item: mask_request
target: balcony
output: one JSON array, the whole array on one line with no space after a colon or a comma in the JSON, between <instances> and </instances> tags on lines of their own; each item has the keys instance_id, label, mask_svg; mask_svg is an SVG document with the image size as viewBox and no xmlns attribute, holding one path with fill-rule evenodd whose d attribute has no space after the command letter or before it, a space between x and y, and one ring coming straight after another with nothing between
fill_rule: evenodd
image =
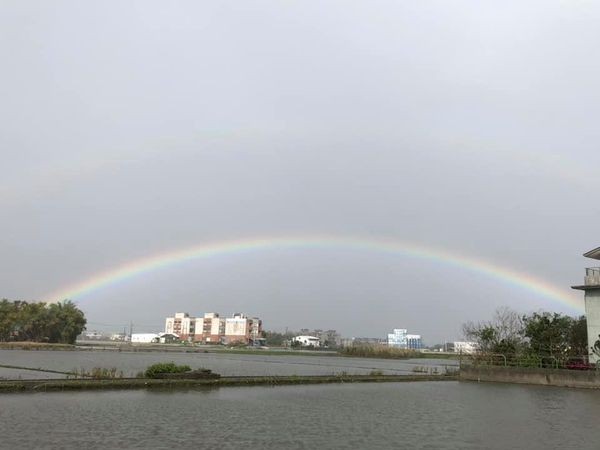
<instances>
[{"instance_id":1,"label":"balcony","mask_svg":"<svg viewBox=\"0 0 600 450\"><path fill-rule=\"evenodd\" d=\"M600 267L595 267L591 268L586 268L586 274L584 280L585 287L586 286L600 286Z\"/></svg>"}]
</instances>

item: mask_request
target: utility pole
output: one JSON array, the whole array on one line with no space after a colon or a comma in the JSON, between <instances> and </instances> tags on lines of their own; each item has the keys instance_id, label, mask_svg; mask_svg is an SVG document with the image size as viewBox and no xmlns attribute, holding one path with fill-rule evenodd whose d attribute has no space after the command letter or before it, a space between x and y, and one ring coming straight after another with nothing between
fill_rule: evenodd
<instances>
[{"instance_id":1,"label":"utility pole","mask_svg":"<svg viewBox=\"0 0 600 450\"><path fill-rule=\"evenodd\" d=\"M131 320L130 322L130 331L129 329L130 342L132 341L133 329L133 324Z\"/></svg>"}]
</instances>

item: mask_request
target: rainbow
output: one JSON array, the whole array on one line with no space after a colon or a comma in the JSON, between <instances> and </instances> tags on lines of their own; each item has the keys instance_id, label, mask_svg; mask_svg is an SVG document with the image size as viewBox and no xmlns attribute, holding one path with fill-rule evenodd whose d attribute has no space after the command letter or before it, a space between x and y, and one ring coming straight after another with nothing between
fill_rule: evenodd
<instances>
[{"instance_id":1,"label":"rainbow","mask_svg":"<svg viewBox=\"0 0 600 450\"><path fill-rule=\"evenodd\" d=\"M319 235L275 237L260 237L200 244L192 247L162 253L134 260L61 289L47 296L49 301L59 301L65 299L77 299L98 290L125 280L167 267L195 260L228 255L238 255L250 252L276 250L313 249L344 249L362 252L375 252L430 261L443 264L490 277L509 285L524 289L538 296L547 298L579 311L583 310L582 302L576 294L531 275L509 268L500 266L478 258L452 253L448 251L396 240L355 236Z\"/></svg>"}]
</instances>

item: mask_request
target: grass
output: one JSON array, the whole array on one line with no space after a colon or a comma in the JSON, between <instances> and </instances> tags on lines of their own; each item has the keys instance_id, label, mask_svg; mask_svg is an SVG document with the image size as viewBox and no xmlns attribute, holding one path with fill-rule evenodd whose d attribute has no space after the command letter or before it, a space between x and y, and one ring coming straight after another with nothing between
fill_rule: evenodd
<instances>
[{"instance_id":1,"label":"grass","mask_svg":"<svg viewBox=\"0 0 600 450\"><path fill-rule=\"evenodd\" d=\"M124 378L124 373L115 367L109 368L95 367L90 370L83 369L82 367L79 371L76 369L73 370L70 375L76 378L107 379Z\"/></svg>"},{"instance_id":2,"label":"grass","mask_svg":"<svg viewBox=\"0 0 600 450\"><path fill-rule=\"evenodd\" d=\"M456 355L442 354L431 352L422 352L417 350L396 348L383 345L358 345L341 348L343 349L338 350L338 355L349 357L378 358L379 359L416 359L420 358L427 359L455 359Z\"/></svg>"}]
</instances>

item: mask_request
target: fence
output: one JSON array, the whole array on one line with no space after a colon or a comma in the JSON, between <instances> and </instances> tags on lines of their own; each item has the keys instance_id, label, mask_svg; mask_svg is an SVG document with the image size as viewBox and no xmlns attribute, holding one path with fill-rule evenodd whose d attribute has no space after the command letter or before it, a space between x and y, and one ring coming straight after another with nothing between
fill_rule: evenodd
<instances>
[{"instance_id":1,"label":"fence","mask_svg":"<svg viewBox=\"0 0 600 450\"><path fill-rule=\"evenodd\" d=\"M591 364L588 359L588 355L564 357L558 357L550 355L536 355L534 354L524 355L493 353L477 353L479 354L460 355L459 362L459 367L474 366L497 366L527 368L542 368L555 369L578 370L593 370L600 371L600 364Z\"/></svg>"}]
</instances>

